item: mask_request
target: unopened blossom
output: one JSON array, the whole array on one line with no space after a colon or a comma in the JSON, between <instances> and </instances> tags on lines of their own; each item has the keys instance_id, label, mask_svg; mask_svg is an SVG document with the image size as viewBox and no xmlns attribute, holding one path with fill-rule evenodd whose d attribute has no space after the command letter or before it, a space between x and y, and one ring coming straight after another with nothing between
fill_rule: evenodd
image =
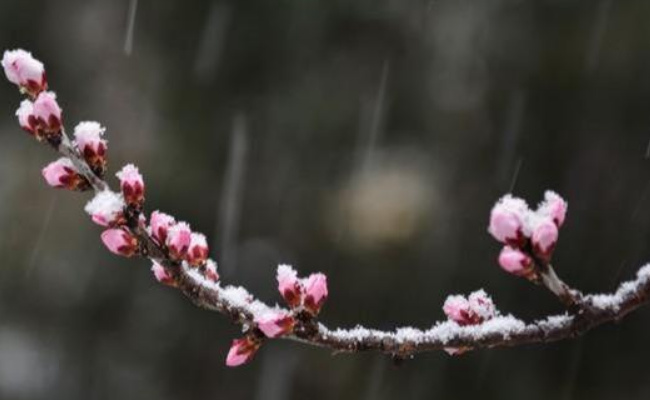
<instances>
[{"instance_id":1,"label":"unopened blossom","mask_svg":"<svg viewBox=\"0 0 650 400\"><path fill-rule=\"evenodd\" d=\"M255 318L255 322L260 330L264 333L264 335L270 338L275 338L290 333L293 329L295 322L294 318L286 312L282 311L270 311L261 316Z\"/></svg>"},{"instance_id":2,"label":"unopened blossom","mask_svg":"<svg viewBox=\"0 0 650 400\"><path fill-rule=\"evenodd\" d=\"M158 211L154 211L151 215L150 222L150 233L159 244L165 245L168 235L169 229L176 223L175 219L171 216L162 212Z\"/></svg>"},{"instance_id":3,"label":"unopened blossom","mask_svg":"<svg viewBox=\"0 0 650 400\"><path fill-rule=\"evenodd\" d=\"M519 243L522 238L522 231L525 218L529 208L523 200L506 195L497 202L491 212L490 221L488 229L489 233L499 242L512 244Z\"/></svg>"},{"instance_id":4,"label":"unopened blossom","mask_svg":"<svg viewBox=\"0 0 650 400\"><path fill-rule=\"evenodd\" d=\"M114 229L106 229L101 235L101 240L112 253L126 257L130 257L137 253L138 247L138 242L137 238L125 229L116 228Z\"/></svg>"},{"instance_id":5,"label":"unopened blossom","mask_svg":"<svg viewBox=\"0 0 650 400\"><path fill-rule=\"evenodd\" d=\"M538 256L545 260L549 260L557 242L559 232L556 224L550 220L547 219L540 222L535 228L532 235L531 240L534 250Z\"/></svg>"},{"instance_id":6,"label":"unopened blossom","mask_svg":"<svg viewBox=\"0 0 650 400\"><path fill-rule=\"evenodd\" d=\"M85 210L91 217L94 222L102 226L111 226L121 220L124 208L126 205L122 196L122 195L109 190L104 190L96 194L93 199L88 202L85 208Z\"/></svg>"},{"instance_id":7,"label":"unopened blossom","mask_svg":"<svg viewBox=\"0 0 650 400\"><path fill-rule=\"evenodd\" d=\"M138 169L132 164L128 164L121 169L116 175L120 181L120 186L125 200L127 204L138 208L142 206L144 199L145 188L143 178Z\"/></svg>"},{"instance_id":8,"label":"unopened blossom","mask_svg":"<svg viewBox=\"0 0 650 400\"><path fill-rule=\"evenodd\" d=\"M534 267L532 258L520 250L509 246L505 246L499 255L498 260L500 266L506 271L512 274L528 278L534 276Z\"/></svg>"},{"instance_id":9,"label":"unopened blossom","mask_svg":"<svg viewBox=\"0 0 650 400\"><path fill-rule=\"evenodd\" d=\"M76 168L70 159L63 157L49 164L42 169L42 174L48 184L53 187L60 188L67 188L72 190L85 188L87 184L85 180L78 172Z\"/></svg>"},{"instance_id":10,"label":"unopened blossom","mask_svg":"<svg viewBox=\"0 0 650 400\"><path fill-rule=\"evenodd\" d=\"M57 102L55 92L41 92L33 103L33 114L39 124L39 128L47 134L59 134L62 126L62 110Z\"/></svg>"},{"instance_id":11,"label":"unopened blossom","mask_svg":"<svg viewBox=\"0 0 650 400\"><path fill-rule=\"evenodd\" d=\"M9 81L19 86L24 91L32 95L36 95L42 91L47 89L47 83L44 66L41 62L37 60L27 51L20 49L5 51L1 63L6 76Z\"/></svg>"},{"instance_id":12,"label":"unopened blossom","mask_svg":"<svg viewBox=\"0 0 650 400\"><path fill-rule=\"evenodd\" d=\"M470 294L468 298L461 295L456 295L448 296L443 306L443 310L450 320L454 321L458 324L462 326L479 324L496 316L496 310L492 301L485 291L479 290Z\"/></svg>"},{"instance_id":13,"label":"unopened blossom","mask_svg":"<svg viewBox=\"0 0 650 400\"><path fill-rule=\"evenodd\" d=\"M474 292L469 295L468 300L470 309L474 313L483 321L488 320L496 316L496 309L490 296L483 290L479 290Z\"/></svg>"},{"instance_id":14,"label":"unopened blossom","mask_svg":"<svg viewBox=\"0 0 650 400\"><path fill-rule=\"evenodd\" d=\"M219 278L220 278L217 269L218 269L217 264L216 262L210 259L208 259L205 266L204 275L207 279L213 282L218 282Z\"/></svg>"},{"instance_id":15,"label":"unopened blossom","mask_svg":"<svg viewBox=\"0 0 650 400\"><path fill-rule=\"evenodd\" d=\"M296 271L288 265L283 264L278 266L277 271L278 290L284 299L290 307L294 308L300 305L302 301L302 285L299 279L298 279Z\"/></svg>"},{"instance_id":16,"label":"unopened blossom","mask_svg":"<svg viewBox=\"0 0 650 400\"><path fill-rule=\"evenodd\" d=\"M548 217L555 223L558 228L562 226L565 220L568 206L565 200L555 192L551 191L546 191L544 200L538 208L537 212L539 215Z\"/></svg>"},{"instance_id":17,"label":"unopened blossom","mask_svg":"<svg viewBox=\"0 0 650 400\"><path fill-rule=\"evenodd\" d=\"M477 316L471 311L469 301L464 296L454 295L447 298L443 306L443 310L449 319L454 321L460 325L469 325L477 323Z\"/></svg>"},{"instance_id":18,"label":"unopened blossom","mask_svg":"<svg viewBox=\"0 0 650 400\"><path fill-rule=\"evenodd\" d=\"M33 103L28 100L23 100L20 105L16 112L17 117L20 125L22 129L33 135L36 135L38 126L37 125L37 121L33 113Z\"/></svg>"},{"instance_id":19,"label":"unopened blossom","mask_svg":"<svg viewBox=\"0 0 650 400\"><path fill-rule=\"evenodd\" d=\"M161 265L158 262L154 261L151 270L153 273L156 280L161 283L170 286L175 286L175 281L172 275Z\"/></svg>"},{"instance_id":20,"label":"unopened blossom","mask_svg":"<svg viewBox=\"0 0 650 400\"><path fill-rule=\"evenodd\" d=\"M307 311L314 315L318 314L328 295L327 279L325 275L321 273L311 274L306 280L303 280L304 290L304 296L303 305Z\"/></svg>"},{"instance_id":21,"label":"unopened blossom","mask_svg":"<svg viewBox=\"0 0 650 400\"><path fill-rule=\"evenodd\" d=\"M74 134L76 145L86 161L94 172L101 176L106 168L106 161L107 141L103 137L105 130L98 122L90 121L80 122L75 128Z\"/></svg>"},{"instance_id":22,"label":"unopened blossom","mask_svg":"<svg viewBox=\"0 0 650 400\"><path fill-rule=\"evenodd\" d=\"M191 230L188 224L184 222L179 222L171 227L168 232L166 243L169 251L169 254L172 259L179 260L183 259L186 255L191 242Z\"/></svg>"},{"instance_id":23,"label":"unopened blossom","mask_svg":"<svg viewBox=\"0 0 650 400\"><path fill-rule=\"evenodd\" d=\"M251 360L260 346L260 342L249 336L242 338L233 340L232 344L226 359L226 365L230 367L234 367L242 365Z\"/></svg>"},{"instance_id":24,"label":"unopened blossom","mask_svg":"<svg viewBox=\"0 0 650 400\"><path fill-rule=\"evenodd\" d=\"M188 263L193 266L199 266L203 264L207 259L209 251L205 235L200 233L192 232L191 235L191 239L188 251L186 257Z\"/></svg>"}]
</instances>

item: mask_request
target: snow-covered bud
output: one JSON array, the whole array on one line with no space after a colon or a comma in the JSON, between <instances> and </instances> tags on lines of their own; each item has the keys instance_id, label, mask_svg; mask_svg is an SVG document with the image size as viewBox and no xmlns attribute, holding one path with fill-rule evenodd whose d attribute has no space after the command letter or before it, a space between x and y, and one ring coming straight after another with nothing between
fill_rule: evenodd
<instances>
[{"instance_id":1,"label":"snow-covered bud","mask_svg":"<svg viewBox=\"0 0 650 400\"><path fill-rule=\"evenodd\" d=\"M537 212L539 215L548 217L555 223L558 228L562 226L565 220L568 206L565 200L556 193L552 191L546 191L544 196L545 198L538 208Z\"/></svg>"},{"instance_id":2,"label":"snow-covered bud","mask_svg":"<svg viewBox=\"0 0 650 400\"><path fill-rule=\"evenodd\" d=\"M62 123L62 111L56 100L56 94L53 92L41 92L33 103L33 113L38 123L41 130L46 133L46 136L60 134Z\"/></svg>"},{"instance_id":3,"label":"snow-covered bud","mask_svg":"<svg viewBox=\"0 0 650 400\"><path fill-rule=\"evenodd\" d=\"M556 224L550 220L545 219L536 226L533 232L531 239L534 251L538 256L547 261L549 260L557 242L559 232Z\"/></svg>"},{"instance_id":4,"label":"snow-covered bud","mask_svg":"<svg viewBox=\"0 0 650 400\"><path fill-rule=\"evenodd\" d=\"M500 242L515 245L521 242L522 238L522 234L523 222L528 211L528 207L524 201L518 198L515 198L510 195L506 195L498 201L491 211L490 221L488 231L494 238Z\"/></svg>"},{"instance_id":5,"label":"snow-covered bud","mask_svg":"<svg viewBox=\"0 0 650 400\"><path fill-rule=\"evenodd\" d=\"M199 266L203 264L207 259L209 251L206 238L204 234L192 232L190 244L186 258L189 264L193 266Z\"/></svg>"},{"instance_id":6,"label":"snow-covered bud","mask_svg":"<svg viewBox=\"0 0 650 400\"><path fill-rule=\"evenodd\" d=\"M283 311L270 311L260 317L256 317L255 321L258 327L264 334L266 336L270 338L275 338L292 332L295 322L294 317Z\"/></svg>"},{"instance_id":7,"label":"snow-covered bud","mask_svg":"<svg viewBox=\"0 0 650 400\"><path fill-rule=\"evenodd\" d=\"M151 215L150 222L150 226L151 234L156 241L161 245L165 245L168 235L169 229L176 223L175 219L171 216L167 214L163 213L159 211L154 211Z\"/></svg>"},{"instance_id":8,"label":"snow-covered bud","mask_svg":"<svg viewBox=\"0 0 650 400\"><path fill-rule=\"evenodd\" d=\"M20 125L22 129L23 129L32 135L37 135L37 121L33 113L33 103L28 100L23 100L20 105L16 112L17 117Z\"/></svg>"},{"instance_id":9,"label":"snow-covered bud","mask_svg":"<svg viewBox=\"0 0 650 400\"><path fill-rule=\"evenodd\" d=\"M154 261L151 270L153 273L156 280L161 283L170 286L175 286L175 281L171 274L161 265Z\"/></svg>"},{"instance_id":10,"label":"snow-covered bud","mask_svg":"<svg viewBox=\"0 0 650 400\"><path fill-rule=\"evenodd\" d=\"M186 255L191 242L191 231L189 225L184 222L180 222L169 229L166 244L169 250L169 254L172 259L179 260L183 259Z\"/></svg>"},{"instance_id":11,"label":"snow-covered bud","mask_svg":"<svg viewBox=\"0 0 650 400\"><path fill-rule=\"evenodd\" d=\"M530 256L527 255L521 251L508 246L505 246L502 250L498 258L499 265L506 271L512 274L528 278L534 275L533 261Z\"/></svg>"},{"instance_id":12,"label":"snow-covered bud","mask_svg":"<svg viewBox=\"0 0 650 400\"><path fill-rule=\"evenodd\" d=\"M93 171L100 176L104 173L106 166L106 159L107 141L102 138L105 130L99 123L90 121L80 122L75 128L74 133L77 147Z\"/></svg>"},{"instance_id":13,"label":"snow-covered bud","mask_svg":"<svg viewBox=\"0 0 650 400\"><path fill-rule=\"evenodd\" d=\"M41 62L37 60L27 51L20 49L5 51L1 64L2 64L6 76L9 81L19 86L21 90L34 96L42 91L47 89L47 84L44 66Z\"/></svg>"},{"instance_id":14,"label":"snow-covered bud","mask_svg":"<svg viewBox=\"0 0 650 400\"><path fill-rule=\"evenodd\" d=\"M120 181L121 189L125 200L128 205L140 208L144 201L145 188L143 179L137 168L132 164L128 164L121 169L116 175Z\"/></svg>"},{"instance_id":15,"label":"snow-covered bud","mask_svg":"<svg viewBox=\"0 0 650 400\"><path fill-rule=\"evenodd\" d=\"M107 227L116 225L122 218L124 208L126 205L121 194L116 193L109 190L105 190L96 194L93 199L89 201L85 207L85 211L90 215L93 221L99 225Z\"/></svg>"},{"instance_id":16,"label":"snow-covered bud","mask_svg":"<svg viewBox=\"0 0 650 400\"><path fill-rule=\"evenodd\" d=\"M479 317L481 321L485 321L490 319L496 316L496 309L490 296L483 290L479 290L474 292L469 295L468 299L470 310Z\"/></svg>"},{"instance_id":17,"label":"snow-covered bud","mask_svg":"<svg viewBox=\"0 0 650 400\"><path fill-rule=\"evenodd\" d=\"M220 278L217 269L218 269L217 264L216 262L210 259L208 259L205 266L204 276L209 280L216 283L219 279Z\"/></svg>"},{"instance_id":18,"label":"snow-covered bud","mask_svg":"<svg viewBox=\"0 0 650 400\"><path fill-rule=\"evenodd\" d=\"M226 365L230 367L234 367L242 365L251 360L260 346L260 342L249 336L242 338L233 340L232 344L226 359Z\"/></svg>"},{"instance_id":19,"label":"snow-covered bud","mask_svg":"<svg viewBox=\"0 0 650 400\"><path fill-rule=\"evenodd\" d=\"M291 266L284 264L278 266L277 271L278 290L284 299L291 308L294 308L300 305L302 300L302 285L300 281L297 277L297 273Z\"/></svg>"},{"instance_id":20,"label":"snow-covered bud","mask_svg":"<svg viewBox=\"0 0 650 400\"><path fill-rule=\"evenodd\" d=\"M476 317L470 308L470 303L464 296L458 295L451 295L453 296L448 296L443 306L443 310L449 319L454 321L461 326L476 324L477 322Z\"/></svg>"},{"instance_id":21,"label":"snow-covered bud","mask_svg":"<svg viewBox=\"0 0 650 400\"><path fill-rule=\"evenodd\" d=\"M304 296L303 305L307 311L308 311L313 315L317 315L328 296L327 277L321 273L311 274L306 280L303 281L305 295Z\"/></svg>"},{"instance_id":22,"label":"snow-covered bud","mask_svg":"<svg viewBox=\"0 0 650 400\"><path fill-rule=\"evenodd\" d=\"M454 321L458 324L462 326L479 324L496 316L497 312L489 295L483 290L479 290L470 294L468 299L460 295L448 296L443 306L443 310L450 320Z\"/></svg>"},{"instance_id":23,"label":"snow-covered bud","mask_svg":"<svg viewBox=\"0 0 650 400\"><path fill-rule=\"evenodd\" d=\"M126 257L130 257L137 253L138 247L138 239L125 229L106 229L101 235L101 240L112 253Z\"/></svg>"},{"instance_id":24,"label":"snow-covered bud","mask_svg":"<svg viewBox=\"0 0 650 400\"><path fill-rule=\"evenodd\" d=\"M88 187L87 181L80 175L70 159L66 158L61 158L49 164L42 170L42 174L48 184L53 187L60 188L65 188L73 190L82 190Z\"/></svg>"}]
</instances>

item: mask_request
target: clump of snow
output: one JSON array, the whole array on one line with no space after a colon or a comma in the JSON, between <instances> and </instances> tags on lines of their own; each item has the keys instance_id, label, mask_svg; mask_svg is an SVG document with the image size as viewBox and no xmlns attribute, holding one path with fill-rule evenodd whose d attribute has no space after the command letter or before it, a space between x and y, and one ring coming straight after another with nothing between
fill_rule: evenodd
<instances>
[{"instance_id":1,"label":"clump of snow","mask_svg":"<svg viewBox=\"0 0 650 400\"><path fill-rule=\"evenodd\" d=\"M116 193L110 190L106 190L99 192L86 204L85 209L87 213L95 218L101 217L107 222L112 222L123 211L125 204L122 194Z\"/></svg>"},{"instance_id":2,"label":"clump of snow","mask_svg":"<svg viewBox=\"0 0 650 400\"><path fill-rule=\"evenodd\" d=\"M590 302L596 308L607 311L618 312L623 303L631 298L636 296L642 286L647 284L650 279L650 264L647 264L637 271L637 279L632 281L628 281L621 284L616 292L612 294L596 294L587 296L586 300Z\"/></svg>"},{"instance_id":3,"label":"clump of snow","mask_svg":"<svg viewBox=\"0 0 650 400\"><path fill-rule=\"evenodd\" d=\"M646 281L650 280L650 263L649 263L640 268L637 273L637 278L640 280Z\"/></svg>"},{"instance_id":4,"label":"clump of snow","mask_svg":"<svg viewBox=\"0 0 650 400\"><path fill-rule=\"evenodd\" d=\"M562 329L566 327L572 323L575 317L570 316L566 313L561 315L550 316L543 320L537 321L534 323L538 326L544 331L548 331Z\"/></svg>"}]
</instances>

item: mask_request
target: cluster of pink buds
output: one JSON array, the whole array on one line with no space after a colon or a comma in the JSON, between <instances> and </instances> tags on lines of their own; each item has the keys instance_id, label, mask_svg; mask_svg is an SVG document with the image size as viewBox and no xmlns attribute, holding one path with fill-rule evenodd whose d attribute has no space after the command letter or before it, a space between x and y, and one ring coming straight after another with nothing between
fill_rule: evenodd
<instances>
[{"instance_id":1,"label":"cluster of pink buds","mask_svg":"<svg viewBox=\"0 0 650 400\"><path fill-rule=\"evenodd\" d=\"M60 144L62 121L62 112L56 100L56 95L52 92L47 92L47 83L44 66L41 62L36 60L29 52L20 49L16 50L5 51L1 63L8 80L18 86L21 92L28 95L29 99L22 102L16 113L21 127L40 140L47 140L54 145Z\"/></svg>"},{"instance_id":2,"label":"cluster of pink buds","mask_svg":"<svg viewBox=\"0 0 650 400\"><path fill-rule=\"evenodd\" d=\"M1 63L8 80L17 85L22 93L27 95L28 99L23 100L16 112L17 119L21 127L39 141L45 141L57 149L61 143L62 139L63 122L62 111L56 99L56 93L48 91L44 65L33 57L30 52L19 49L17 50L5 51ZM43 169L42 174L48 184L53 187L75 190L87 190L90 186L86 179L79 172L71 160L67 158L62 158L51 163Z\"/></svg>"},{"instance_id":3,"label":"cluster of pink buds","mask_svg":"<svg viewBox=\"0 0 650 400\"><path fill-rule=\"evenodd\" d=\"M463 326L480 324L496 316L496 309L489 295L483 290L479 290L472 293L467 297L460 295L452 295L447 298L443 306L443 310L449 319L455 322L459 325Z\"/></svg>"},{"instance_id":4,"label":"cluster of pink buds","mask_svg":"<svg viewBox=\"0 0 650 400\"><path fill-rule=\"evenodd\" d=\"M192 231L188 223L184 222L176 222L175 218L159 211L154 211L151 215L149 230L150 234L161 247L166 249L171 259L177 261L185 261L190 267L198 267L204 269L205 275L212 280L218 280L218 275L216 272L216 264L212 261L208 259L209 249L205 235Z\"/></svg>"},{"instance_id":5,"label":"cluster of pink buds","mask_svg":"<svg viewBox=\"0 0 650 400\"><path fill-rule=\"evenodd\" d=\"M293 333L298 321L307 322L311 321L317 316L328 296L327 279L325 275L321 273L312 274L306 278L298 278L296 271L288 265L279 265L277 271L278 290L289 306L291 310L275 309L265 310L253 318L258 330L263 336L252 329L244 338L234 340L226 360L228 366L239 366L250 360L261 345L263 337L276 338Z\"/></svg>"},{"instance_id":6,"label":"cluster of pink buds","mask_svg":"<svg viewBox=\"0 0 650 400\"><path fill-rule=\"evenodd\" d=\"M46 140L55 147L58 146L61 140L62 118L62 110L57 102L55 93L51 92L40 92L33 102L30 100L24 100L20 105L16 112L17 117L21 127L40 141Z\"/></svg>"},{"instance_id":7,"label":"cluster of pink buds","mask_svg":"<svg viewBox=\"0 0 650 400\"><path fill-rule=\"evenodd\" d=\"M531 279L537 279L536 262L548 263L550 261L558 239L559 229L564 223L568 204L556 193L547 191L542 202L535 211L530 209L524 200L507 195L500 199L492 209L488 231L497 240L505 245L498 258L500 266L509 273Z\"/></svg>"},{"instance_id":8,"label":"cluster of pink buds","mask_svg":"<svg viewBox=\"0 0 650 400\"><path fill-rule=\"evenodd\" d=\"M479 290L472 293L467 297L460 295L453 295L448 297L443 305L443 309L449 320L454 322L461 326L478 325L497 316L498 313L489 295L483 290ZM471 349L468 348L460 348L448 347L444 350L451 355L459 355Z\"/></svg>"},{"instance_id":9,"label":"cluster of pink buds","mask_svg":"<svg viewBox=\"0 0 650 400\"><path fill-rule=\"evenodd\" d=\"M295 270L288 265L280 265L277 270L278 290L288 305L293 309L301 309L306 311L313 316L317 315L322 307L328 296L327 279L325 275L321 273L311 274L308 278L299 279Z\"/></svg>"},{"instance_id":10,"label":"cluster of pink buds","mask_svg":"<svg viewBox=\"0 0 650 400\"><path fill-rule=\"evenodd\" d=\"M128 257L138 254L140 250L140 243L133 231L137 227L144 227L147 219L140 212L144 199L143 194L135 209L135 215L126 214L132 205L133 197L126 196L133 194L132 186L137 186L139 193L144 193L144 183L142 177L133 165L128 165L115 175L121 180L122 193L117 193L107 190L96 193L95 197L87 203L85 210L96 224L109 228L102 233L101 238L108 250L117 255ZM87 156L92 159L99 160L96 166L103 169L106 144L101 137L103 130L99 124L91 122L80 123L75 132L77 145L82 155ZM129 217L134 218L130 226Z\"/></svg>"}]
</instances>

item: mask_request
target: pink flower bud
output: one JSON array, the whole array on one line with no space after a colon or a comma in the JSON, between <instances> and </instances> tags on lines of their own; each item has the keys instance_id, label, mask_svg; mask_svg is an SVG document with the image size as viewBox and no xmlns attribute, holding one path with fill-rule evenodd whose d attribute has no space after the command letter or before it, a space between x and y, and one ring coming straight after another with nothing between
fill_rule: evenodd
<instances>
[{"instance_id":1,"label":"pink flower bud","mask_svg":"<svg viewBox=\"0 0 650 400\"><path fill-rule=\"evenodd\" d=\"M217 263L212 260L207 260L205 267L205 271L204 274L207 279L211 281L216 283L219 279L219 275L217 271Z\"/></svg>"},{"instance_id":2,"label":"pink flower bud","mask_svg":"<svg viewBox=\"0 0 650 400\"><path fill-rule=\"evenodd\" d=\"M559 232L556 224L549 220L542 220L536 227L533 232L531 240L533 245L533 248L536 254L545 260L549 260L557 241Z\"/></svg>"},{"instance_id":3,"label":"pink flower bud","mask_svg":"<svg viewBox=\"0 0 650 400\"><path fill-rule=\"evenodd\" d=\"M124 207L126 206L121 194L116 193L108 190L97 193L93 199L87 203L85 210L91 217L93 221L99 225L107 227L115 225L122 219Z\"/></svg>"},{"instance_id":4,"label":"pink flower bud","mask_svg":"<svg viewBox=\"0 0 650 400\"><path fill-rule=\"evenodd\" d=\"M303 305L307 311L314 315L318 314L328 295L327 279L325 275L321 273L311 274L306 280L303 280L305 294L304 298Z\"/></svg>"},{"instance_id":5,"label":"pink flower bud","mask_svg":"<svg viewBox=\"0 0 650 400\"><path fill-rule=\"evenodd\" d=\"M505 246L502 250L499 256L498 261L501 267L506 271L517 276L528 277L532 277L534 273L533 263L532 259L521 251L508 246Z\"/></svg>"},{"instance_id":6,"label":"pink flower bud","mask_svg":"<svg viewBox=\"0 0 650 400\"><path fill-rule=\"evenodd\" d=\"M516 244L522 240L522 232L523 222L528 211L528 207L523 200L507 195L500 199L491 211L490 221L488 232L497 240L502 243Z\"/></svg>"},{"instance_id":7,"label":"pink flower bud","mask_svg":"<svg viewBox=\"0 0 650 400\"><path fill-rule=\"evenodd\" d=\"M198 233L191 233L191 240L189 248L187 254L186 259L190 265L195 266L199 266L203 264L207 259L209 251L205 235Z\"/></svg>"},{"instance_id":8,"label":"pink flower bud","mask_svg":"<svg viewBox=\"0 0 650 400\"><path fill-rule=\"evenodd\" d=\"M106 156L107 144L106 140L102 139L105 129L97 122L86 121L80 123L75 127L74 134L77 147L93 171L99 175L102 175L106 167Z\"/></svg>"},{"instance_id":9,"label":"pink flower bud","mask_svg":"<svg viewBox=\"0 0 650 400\"><path fill-rule=\"evenodd\" d=\"M88 186L84 178L79 175L71 160L67 158L61 158L49 164L42 170L42 174L48 184L49 185L56 188L67 188L72 190L79 189L83 189Z\"/></svg>"},{"instance_id":10,"label":"pink flower bud","mask_svg":"<svg viewBox=\"0 0 650 400\"><path fill-rule=\"evenodd\" d=\"M101 234L101 238L106 247L114 254L129 257L133 256L138 250L138 239L125 229L107 229Z\"/></svg>"},{"instance_id":11,"label":"pink flower bud","mask_svg":"<svg viewBox=\"0 0 650 400\"><path fill-rule=\"evenodd\" d=\"M165 246L169 229L176 223L175 219L171 216L167 214L163 213L159 211L154 211L151 215L150 223L151 233L152 237L160 244Z\"/></svg>"},{"instance_id":12,"label":"pink flower bud","mask_svg":"<svg viewBox=\"0 0 650 400\"><path fill-rule=\"evenodd\" d=\"M141 207L144 201L144 196L145 188L142 176L139 172L137 167L131 164L130 163L122 168L116 175L120 180L120 185L126 202L130 205L138 207Z\"/></svg>"},{"instance_id":13,"label":"pink flower bud","mask_svg":"<svg viewBox=\"0 0 650 400\"><path fill-rule=\"evenodd\" d=\"M33 105L33 113L38 122L41 129L47 133L60 133L62 122L62 111L57 102L55 93L51 92L41 92L36 99Z\"/></svg>"},{"instance_id":14,"label":"pink flower bud","mask_svg":"<svg viewBox=\"0 0 650 400\"><path fill-rule=\"evenodd\" d=\"M6 76L9 81L17 85L23 90L33 95L35 95L47 89L47 85L44 67L42 63L34 58L30 53L18 48L17 50L5 51L1 64L2 64Z\"/></svg>"},{"instance_id":15,"label":"pink flower bud","mask_svg":"<svg viewBox=\"0 0 650 400\"><path fill-rule=\"evenodd\" d=\"M470 309L474 314L478 316L481 321L485 321L490 319L496 316L496 309L490 296L483 290L479 290L470 294L468 298L469 306Z\"/></svg>"},{"instance_id":16,"label":"pink flower bud","mask_svg":"<svg viewBox=\"0 0 650 400\"><path fill-rule=\"evenodd\" d=\"M297 277L296 271L288 265L283 264L278 266L277 271L278 290L284 299L291 308L294 308L300 305L302 301L302 285L300 281Z\"/></svg>"},{"instance_id":17,"label":"pink flower bud","mask_svg":"<svg viewBox=\"0 0 650 400\"><path fill-rule=\"evenodd\" d=\"M163 266L158 263L154 261L151 270L153 273L156 280L161 283L170 286L175 286L175 281L173 277Z\"/></svg>"},{"instance_id":18,"label":"pink flower bud","mask_svg":"<svg viewBox=\"0 0 650 400\"><path fill-rule=\"evenodd\" d=\"M172 259L179 260L183 259L186 255L191 241L191 231L189 225L184 222L180 222L170 228L168 232L168 236L166 242L169 252L169 254Z\"/></svg>"},{"instance_id":19,"label":"pink flower bud","mask_svg":"<svg viewBox=\"0 0 650 400\"><path fill-rule=\"evenodd\" d=\"M558 228L562 226L565 220L568 206L565 200L556 193L552 191L545 191L545 198L538 208L538 214L548 217L556 224Z\"/></svg>"},{"instance_id":20,"label":"pink flower bud","mask_svg":"<svg viewBox=\"0 0 650 400\"><path fill-rule=\"evenodd\" d=\"M264 333L264 335L270 338L275 338L290 333L293 329L295 322L294 318L286 312L280 311L275 312L268 312L264 315L255 319L259 329Z\"/></svg>"},{"instance_id":21,"label":"pink flower bud","mask_svg":"<svg viewBox=\"0 0 650 400\"><path fill-rule=\"evenodd\" d=\"M495 317L497 313L491 298L487 294L484 290L479 290L471 293L468 299L460 295L456 295L448 296L443 306L443 310L450 320L454 321L461 326L482 324L485 321Z\"/></svg>"},{"instance_id":22,"label":"pink flower bud","mask_svg":"<svg viewBox=\"0 0 650 400\"><path fill-rule=\"evenodd\" d=\"M33 135L36 135L38 126L37 121L33 114L33 104L30 100L25 100L21 102L20 106L16 112L18 119L21 128Z\"/></svg>"},{"instance_id":23,"label":"pink flower bud","mask_svg":"<svg viewBox=\"0 0 650 400\"><path fill-rule=\"evenodd\" d=\"M233 340L232 344L226 359L226 365L230 367L234 367L242 365L251 360L256 352L260 348L260 343L256 340L248 336L243 338Z\"/></svg>"},{"instance_id":24,"label":"pink flower bud","mask_svg":"<svg viewBox=\"0 0 650 400\"><path fill-rule=\"evenodd\" d=\"M476 324L476 317L470 308L470 303L464 296L456 295L448 296L443 306L443 310L449 319L454 321L461 326L468 325Z\"/></svg>"}]
</instances>

